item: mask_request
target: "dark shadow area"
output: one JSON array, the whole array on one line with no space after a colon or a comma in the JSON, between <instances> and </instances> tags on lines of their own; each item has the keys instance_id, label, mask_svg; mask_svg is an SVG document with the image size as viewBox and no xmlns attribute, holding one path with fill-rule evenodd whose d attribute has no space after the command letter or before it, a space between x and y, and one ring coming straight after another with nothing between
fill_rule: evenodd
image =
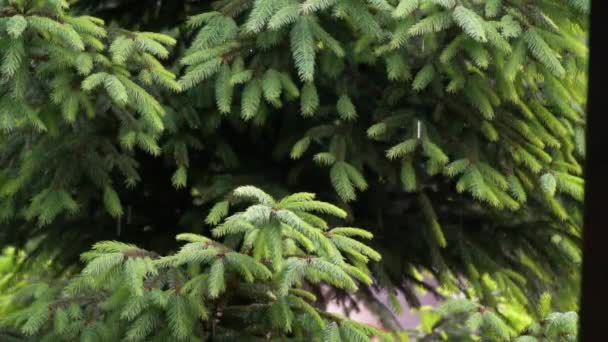
<instances>
[{"instance_id":1,"label":"dark shadow area","mask_svg":"<svg viewBox=\"0 0 608 342\"><path fill-rule=\"evenodd\" d=\"M600 2L594 1L592 5L590 29L590 52L589 89L586 138L587 144L587 162L585 170L586 187L583 259L581 307L580 312L580 341L602 341L606 340L605 311L608 306L608 269L607 265L608 255L608 249L605 245L608 240L608 234L605 215L606 205L606 195L608 191L608 155L606 151L606 132L608 128L608 120L605 113L605 109L608 105L605 82L607 53L603 46L605 39L605 29L599 19Z\"/></svg>"}]
</instances>

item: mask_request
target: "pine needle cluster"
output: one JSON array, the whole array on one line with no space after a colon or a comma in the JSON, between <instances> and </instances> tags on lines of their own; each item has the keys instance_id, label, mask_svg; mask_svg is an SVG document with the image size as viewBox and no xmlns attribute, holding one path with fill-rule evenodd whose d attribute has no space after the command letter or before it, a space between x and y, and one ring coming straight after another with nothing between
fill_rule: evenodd
<instances>
[{"instance_id":1,"label":"pine needle cluster","mask_svg":"<svg viewBox=\"0 0 608 342\"><path fill-rule=\"evenodd\" d=\"M81 257L87 263L83 270L65 284L35 283L23 288L16 297L28 305L9 316L4 322L19 328L22 334L44 341L107 341L124 339L130 341L193 341L197 340L242 341L300 341L304 340L333 341L369 341L372 335L391 341L390 335L377 329L322 310L316 303L316 295L307 289L307 284L325 283L337 289L355 291L361 285L370 285L372 281L367 265L370 260L380 261L380 254L359 240L372 238L372 234L363 229L350 227L330 227L322 217L327 215L344 218L346 213L334 205L316 200L313 193L296 193L277 200L256 187L244 186L234 190L233 207L243 202L252 203L243 210L229 216L225 210L211 212L210 216L224 219L211 231L216 240L192 233L178 234L177 239L186 243L176 253L165 256L126 243L115 241L101 241Z\"/></svg>"}]
</instances>

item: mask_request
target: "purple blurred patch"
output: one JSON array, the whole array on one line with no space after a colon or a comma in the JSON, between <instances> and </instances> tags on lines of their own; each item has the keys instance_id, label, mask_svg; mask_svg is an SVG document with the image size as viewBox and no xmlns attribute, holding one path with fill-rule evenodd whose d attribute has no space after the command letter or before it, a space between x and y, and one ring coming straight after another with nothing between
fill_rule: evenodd
<instances>
[{"instance_id":1,"label":"purple blurred patch","mask_svg":"<svg viewBox=\"0 0 608 342\"><path fill-rule=\"evenodd\" d=\"M355 312L354 310L349 313L346 312L344 305L335 301L331 301L327 306L327 311L347 316L356 321L372 325L379 328L383 328L381 323L370 311L364 304L359 304L359 310ZM403 294L399 293L398 298L402 308L402 312L400 314L396 315L401 326L405 329L409 329L416 328L419 323L419 319L417 313L411 310L409 305ZM417 295L421 304L422 305L434 306L439 302L432 293L427 292L422 295ZM379 301L388 307L393 307L389 304L388 291L374 291ZM435 285L433 281L426 281L431 284Z\"/></svg>"}]
</instances>

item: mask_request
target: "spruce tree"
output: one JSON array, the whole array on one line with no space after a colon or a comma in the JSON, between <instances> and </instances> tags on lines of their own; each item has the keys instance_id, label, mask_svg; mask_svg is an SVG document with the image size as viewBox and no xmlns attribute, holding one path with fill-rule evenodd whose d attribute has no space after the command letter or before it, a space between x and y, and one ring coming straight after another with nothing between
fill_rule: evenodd
<instances>
[{"instance_id":1,"label":"spruce tree","mask_svg":"<svg viewBox=\"0 0 608 342\"><path fill-rule=\"evenodd\" d=\"M583 179L587 47L585 43L588 0L450 0L220 0L202 3L146 1L129 10L129 1L0 0L0 159L0 216L4 222L0 234L1 243L27 249L28 260L50 259L57 271L78 264L77 256L99 240L119 240L169 256L180 246L172 238L183 231L205 234L233 208L233 188L253 183L278 198L293 192L314 192L346 211L348 225L365 227L376 236L370 243L384 258L371 266L373 285L360 287L356 294L335 290L337 295L353 296L373 307L388 328L396 327L391 310L378 303L372 293L375 288L389 289L392 297L402 292L412 306L418 306L415 290L422 287L442 297L459 291L493 309L504 299L533 311L545 290L556 294L555 309L572 310L577 302ZM423 276L427 272L440 282L440 288L431 287Z\"/></svg>"},{"instance_id":2,"label":"spruce tree","mask_svg":"<svg viewBox=\"0 0 608 342\"><path fill-rule=\"evenodd\" d=\"M368 341L370 336L380 336L390 342L390 335L379 330L321 310L313 306L316 296L302 285L323 282L337 288L353 291L361 284L370 285L372 281L366 262L380 260L380 254L359 240L372 238L372 234L363 229L351 227L332 227L317 213L344 218L347 212L331 204L316 200L312 193L295 193L277 201L261 190L252 186L242 186L233 191L235 200L254 202L241 211L222 219L221 223L211 233L222 242L192 233L181 233L176 239L187 242L176 254L162 256L134 245L116 241L97 242L92 250L81 255L87 264L80 274L63 284L32 283L15 294L25 306L4 320L37 341L113 341L125 339L131 341L252 341L273 340L277 341L321 339L325 341Z\"/></svg>"},{"instance_id":3,"label":"spruce tree","mask_svg":"<svg viewBox=\"0 0 608 342\"><path fill-rule=\"evenodd\" d=\"M347 213L334 205L316 200L313 193L294 193L277 201L262 190L252 186L242 186L233 191L235 202L254 202L243 210L228 216L227 212L211 213L220 223L211 231L216 240L198 234L184 233L178 235L176 240L187 241L176 254L165 256L119 241L105 241L96 243L91 250L81 255L87 266L78 274L66 281L28 284L14 294L17 308L3 320L3 324L17 329L15 340L56 341L84 340L89 341L268 341L369 341L373 336L389 342L413 334L420 341L431 341L441 336L467 341L477 335L488 341L534 341L538 338L568 341L576 341L577 317L575 312L551 313L551 296L545 292L530 322L519 328L522 314L509 317L467 299L449 299L432 311L423 312L423 323L416 333L394 331L390 333L320 309L315 294L306 289L311 285L325 283L337 289L356 291L359 285L369 285L373 282L367 262L381 260L379 253L358 240L374 237L367 230L351 227L332 227L322 216L346 217ZM14 336L0 330L0 336L7 338Z\"/></svg>"}]
</instances>

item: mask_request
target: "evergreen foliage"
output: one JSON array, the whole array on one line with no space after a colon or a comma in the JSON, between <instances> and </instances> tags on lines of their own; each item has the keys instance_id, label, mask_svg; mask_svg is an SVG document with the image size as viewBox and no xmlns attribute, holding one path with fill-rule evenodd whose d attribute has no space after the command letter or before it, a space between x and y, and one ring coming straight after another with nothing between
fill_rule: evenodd
<instances>
[{"instance_id":1,"label":"evergreen foliage","mask_svg":"<svg viewBox=\"0 0 608 342\"><path fill-rule=\"evenodd\" d=\"M413 334L417 337L417 341L432 341L444 338L449 335L449 341L468 341L481 339L485 341L502 341L525 342L550 341L577 341L578 327L578 316L576 312L551 312L551 296L545 293L541 298L532 317L519 321L517 329L512 327L512 321L517 317L503 307L502 311L495 311L468 299L449 299L434 309L425 311L423 323L418 331Z\"/></svg>"},{"instance_id":2,"label":"evergreen foliage","mask_svg":"<svg viewBox=\"0 0 608 342\"><path fill-rule=\"evenodd\" d=\"M484 307L495 308L501 300L517 303L531 312L534 300L546 291L554 293L556 310L574 310L579 278L585 118L588 0L533 1L343 0L224 0L197 2L142 0L135 9L128 9L131 1L0 0L0 220L0 244L26 248L30 260L47 258L60 265L75 265L79 254L99 240L121 240L166 255L179 246L170 242L180 226L205 235L210 226L221 222L233 206L232 188L255 183L277 198L293 192L313 192L336 203L340 209L293 199L293 207L279 216L290 228L280 229L300 246L345 247L358 266L377 255L345 238L329 239L310 227L331 225L308 212L311 208L347 219L348 225L367 227L376 237L370 245L384 257L366 274L349 267L337 288L352 288L349 278L376 280L355 294L333 293L375 304L372 288L385 288L403 293L413 307L418 305L414 290L423 287L440 297L469 288ZM209 268L200 274L214 279L208 294L223 294L222 279L233 263L198 254L190 257ZM186 312L203 309L179 298L165 314L172 335L188 336ZM138 316L143 302L131 301L124 311L112 311L116 320L138 317L133 336L157 330L157 315ZM103 255L88 262L87 272L101 272L107 267L125 272L127 265L120 251L101 245ZM271 273L290 264L293 279L303 276L301 265L281 258L291 245L275 249L252 249L270 260ZM270 211L271 196L245 187L241 195L262 202L245 213L255 227ZM129 262L130 291L137 291L142 274L161 272L155 261ZM275 325L300 329L301 322L289 315L293 302L279 302L272 311ZM281 247L278 229L245 235L242 246L254 246L262 240ZM33 305L25 333L50 322L42 306ZM370 304L388 329L399 328L390 309ZM82 314L73 308L52 317L69 334L69 323ZM327 323L325 335L347 334L357 335L352 329ZM225 235L245 234L251 226L221 226ZM313 264L321 273L335 270L336 259ZM440 282L434 289L420 275L426 271ZM92 336L98 327L88 325L81 336ZM41 303L50 300L51 292L39 291ZM240 269L242 279L259 278Z\"/></svg>"},{"instance_id":3,"label":"evergreen foliage","mask_svg":"<svg viewBox=\"0 0 608 342\"><path fill-rule=\"evenodd\" d=\"M306 288L307 284L325 283L339 289L356 290L359 284L368 285L372 282L367 264L369 260L379 261L381 255L357 239L372 239L372 234L363 229L348 227L332 227L310 223L311 219L326 223L318 214L344 217L347 213L331 204L315 200L315 194L296 193L277 201L260 189L244 185L233 192L235 202L254 202L241 211L226 217L211 231L218 241L193 233L180 233L176 239L186 242L176 254L161 256L133 245L115 241L102 241L81 256L87 265L81 272L64 284L33 283L21 289L16 296L24 307L8 316L3 323L17 327L23 335L39 341L106 341L124 339L131 341L198 340L241 341L286 340L350 341L357 340L366 341L373 335L390 341L390 334L324 311L317 306L315 295Z\"/></svg>"}]
</instances>

